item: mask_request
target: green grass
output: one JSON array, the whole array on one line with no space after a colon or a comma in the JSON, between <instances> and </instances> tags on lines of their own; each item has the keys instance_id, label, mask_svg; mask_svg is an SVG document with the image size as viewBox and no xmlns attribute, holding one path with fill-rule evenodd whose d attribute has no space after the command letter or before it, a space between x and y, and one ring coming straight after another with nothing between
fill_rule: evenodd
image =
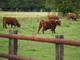
<instances>
[{"instance_id":1,"label":"green grass","mask_svg":"<svg viewBox=\"0 0 80 60\"><path fill-rule=\"evenodd\" d=\"M64 35L65 40L66 39L79 40L80 40L80 19L77 20L79 21L66 20L66 18L63 18L62 21L62 26L57 26L56 30L56 34L52 34L51 31L52 30L49 30L45 31L45 34L42 34L41 30L40 33L41 34L37 34L38 25L40 20L45 19L47 19L47 14L49 13L45 12L0 12L0 22L1 20L0 25L0 33L9 33L9 30L13 29L18 30L18 34L23 35L39 36L44 37L48 37L55 38L56 35ZM19 40L18 47L18 55L21 56L29 57L34 58L41 60L55 60L55 44L43 42L37 42L31 41ZM78 47L66 45L64 45L64 60L80 60L80 50L79 52L80 48ZM11 28L9 25L8 28L2 28L2 17L3 17L5 16L9 16L16 17L19 22L20 22L21 26L20 28L16 27ZM0 36L0 52L7 53L8 53L8 39L4 38L1 38ZM0 58L0 60L6 60L8 59Z\"/></svg>"}]
</instances>

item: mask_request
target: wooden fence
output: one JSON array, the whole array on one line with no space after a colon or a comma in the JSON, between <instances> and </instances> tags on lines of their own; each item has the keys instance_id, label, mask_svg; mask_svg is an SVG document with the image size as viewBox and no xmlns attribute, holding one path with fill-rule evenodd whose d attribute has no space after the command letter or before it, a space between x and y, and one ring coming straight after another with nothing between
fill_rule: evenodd
<instances>
[{"instance_id":1,"label":"wooden fence","mask_svg":"<svg viewBox=\"0 0 80 60\"><path fill-rule=\"evenodd\" d=\"M7 38L9 38L9 54L0 53L0 57L8 58L10 60L38 60L36 59L29 58L18 56L17 55L17 51L18 43L18 39L26 40L37 41L42 42L55 43L56 47L56 60L63 60L64 58L64 48L63 43L65 45L69 45L76 46L80 47L80 41L71 40L67 39L66 38L65 40L63 35L58 35L54 38L48 38L35 36L21 35L17 35L18 31L14 30L10 30L9 33L10 34L0 33L0 37Z\"/></svg>"}]
</instances>

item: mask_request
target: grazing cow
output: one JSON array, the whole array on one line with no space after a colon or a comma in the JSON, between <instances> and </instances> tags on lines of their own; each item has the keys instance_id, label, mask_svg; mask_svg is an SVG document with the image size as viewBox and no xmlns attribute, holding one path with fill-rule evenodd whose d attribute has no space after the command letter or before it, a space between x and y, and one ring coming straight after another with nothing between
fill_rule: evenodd
<instances>
[{"instance_id":1,"label":"grazing cow","mask_svg":"<svg viewBox=\"0 0 80 60\"><path fill-rule=\"evenodd\" d=\"M68 13L67 16L67 20L70 19L77 21L76 20L77 18L75 13Z\"/></svg>"},{"instance_id":2,"label":"grazing cow","mask_svg":"<svg viewBox=\"0 0 80 60\"><path fill-rule=\"evenodd\" d=\"M55 34L56 33L55 30L57 25L61 25L61 21L59 20L51 20L47 19L49 20L42 20L40 21L38 29L38 34L40 30L42 27L42 31L44 35L44 31L48 29L52 29L51 30L53 34L53 30Z\"/></svg>"},{"instance_id":3,"label":"grazing cow","mask_svg":"<svg viewBox=\"0 0 80 60\"><path fill-rule=\"evenodd\" d=\"M15 17L3 17L3 28L7 28L6 24L7 26L7 24L10 25L12 26L10 27L15 26L20 27L20 24Z\"/></svg>"},{"instance_id":4,"label":"grazing cow","mask_svg":"<svg viewBox=\"0 0 80 60\"><path fill-rule=\"evenodd\" d=\"M53 14L48 14L48 19L51 20L59 20L59 17Z\"/></svg>"}]
</instances>

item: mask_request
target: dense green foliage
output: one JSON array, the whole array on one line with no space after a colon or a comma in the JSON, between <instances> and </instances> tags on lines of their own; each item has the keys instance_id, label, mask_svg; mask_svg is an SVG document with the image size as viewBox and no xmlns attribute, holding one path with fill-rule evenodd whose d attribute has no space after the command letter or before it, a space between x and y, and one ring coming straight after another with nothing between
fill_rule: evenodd
<instances>
[{"instance_id":1,"label":"dense green foliage","mask_svg":"<svg viewBox=\"0 0 80 60\"><path fill-rule=\"evenodd\" d=\"M45 34L42 34L41 30L40 33L41 34L37 34L38 25L40 20L45 19L47 19L47 14L49 13L45 12L26 12L28 13L24 12L0 12L0 22L1 20L0 25L0 33L9 33L9 30L12 29L18 30L18 34L23 35L39 36L44 37L48 37L55 38L56 35L64 35L64 38L67 39L76 40L80 40L80 19L77 20L79 21L66 20L68 19L64 18L62 20L62 26L57 26L56 30L56 34L52 34L51 31L52 30L49 30L45 31ZM25 41L27 40L19 40L18 43L18 55L21 56L29 57L34 58L41 60L55 60L55 44L43 42ZM64 45L64 60L80 60L80 50L79 52L80 48L79 47L73 46ZM2 17L4 16L9 16L16 17L19 22L20 22L21 26L20 28L16 27L11 28L9 25L8 28L2 28ZM6 38L1 38L0 36L0 52L7 53L8 53L8 43L10 41ZM6 60L8 59L4 59L0 57L0 60Z\"/></svg>"},{"instance_id":2,"label":"dense green foliage","mask_svg":"<svg viewBox=\"0 0 80 60\"><path fill-rule=\"evenodd\" d=\"M0 5L1 3L0 8L2 8L2 10L6 11L10 10L8 11L16 11L14 10L23 11L35 11L36 10L37 11L43 8L44 8L45 0L0 0Z\"/></svg>"},{"instance_id":3,"label":"dense green foliage","mask_svg":"<svg viewBox=\"0 0 80 60\"><path fill-rule=\"evenodd\" d=\"M80 6L79 3L80 5L80 1L78 0L50 0L52 1L48 0L0 0L0 9L4 11L55 11L62 12L64 15L69 12L75 12L75 13L79 12L80 8L79 10Z\"/></svg>"},{"instance_id":4,"label":"dense green foliage","mask_svg":"<svg viewBox=\"0 0 80 60\"><path fill-rule=\"evenodd\" d=\"M58 11L63 13L63 15L64 15L69 12L75 13L79 13L80 9L80 4L79 6L80 2L79 0L55 0L55 7Z\"/></svg>"}]
</instances>

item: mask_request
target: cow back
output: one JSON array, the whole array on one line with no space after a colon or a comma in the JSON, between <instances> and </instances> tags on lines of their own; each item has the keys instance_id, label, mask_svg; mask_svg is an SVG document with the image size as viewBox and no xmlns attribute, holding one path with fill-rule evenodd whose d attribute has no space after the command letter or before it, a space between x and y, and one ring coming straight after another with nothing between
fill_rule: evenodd
<instances>
[{"instance_id":1,"label":"cow back","mask_svg":"<svg viewBox=\"0 0 80 60\"><path fill-rule=\"evenodd\" d=\"M49 14L48 17L48 19L52 20L56 20L55 19L59 20L59 17L53 14Z\"/></svg>"}]
</instances>

